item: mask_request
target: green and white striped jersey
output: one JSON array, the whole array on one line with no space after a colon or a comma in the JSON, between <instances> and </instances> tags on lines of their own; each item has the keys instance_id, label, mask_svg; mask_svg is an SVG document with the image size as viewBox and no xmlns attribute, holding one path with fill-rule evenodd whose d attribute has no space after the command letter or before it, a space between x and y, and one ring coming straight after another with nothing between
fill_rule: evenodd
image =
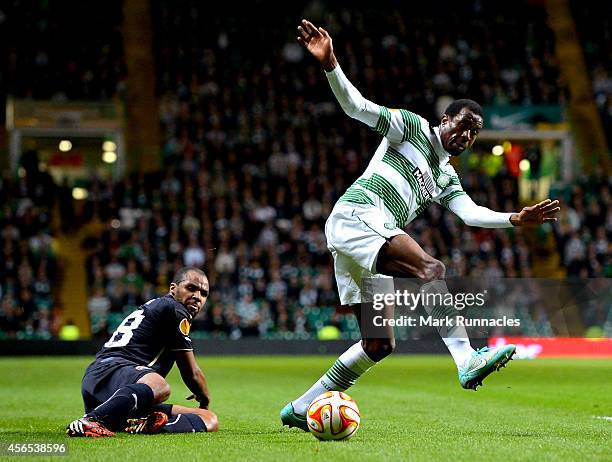
<instances>
[{"instance_id":1,"label":"green and white striped jersey","mask_svg":"<svg viewBox=\"0 0 612 462\"><path fill-rule=\"evenodd\" d=\"M404 109L395 110L380 106L364 98L345 76L339 65L333 70L326 73L332 91L346 114L368 125L384 137L364 173L351 185L338 202L375 206L387 215L391 224L403 228L420 214L432 202L437 202L457 215L468 225L495 228L511 227L510 218L513 213L500 213L475 204L463 190L456 172L449 162L450 154L443 148L439 133L439 127L432 127L423 117Z\"/></svg>"},{"instance_id":2,"label":"green and white striped jersey","mask_svg":"<svg viewBox=\"0 0 612 462\"><path fill-rule=\"evenodd\" d=\"M439 136L437 127L431 127L425 119L407 110L390 110L380 105L380 115L374 130L385 137L377 149L366 170L338 201L362 204L370 204L383 209L396 226L402 228L419 216L433 200L446 207L451 199L466 194L462 188L457 174L449 161L450 155L443 149ZM392 115L396 120L399 114L402 120L392 124Z\"/></svg>"}]
</instances>

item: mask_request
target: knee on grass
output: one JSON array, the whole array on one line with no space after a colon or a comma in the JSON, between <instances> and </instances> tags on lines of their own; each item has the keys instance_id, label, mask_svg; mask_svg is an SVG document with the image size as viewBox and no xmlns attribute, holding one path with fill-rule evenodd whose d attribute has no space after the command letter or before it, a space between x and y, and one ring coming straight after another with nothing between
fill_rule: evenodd
<instances>
[{"instance_id":1,"label":"knee on grass","mask_svg":"<svg viewBox=\"0 0 612 462\"><path fill-rule=\"evenodd\" d=\"M206 432L210 433L218 431L218 420L217 416L213 412L203 409L193 408L195 409L190 410L189 414L193 414L198 418L202 420L206 428Z\"/></svg>"},{"instance_id":2,"label":"knee on grass","mask_svg":"<svg viewBox=\"0 0 612 462\"><path fill-rule=\"evenodd\" d=\"M205 424L207 429L207 432L217 432L218 430L218 417L213 413L209 411L207 414L199 413L198 414Z\"/></svg>"}]
</instances>

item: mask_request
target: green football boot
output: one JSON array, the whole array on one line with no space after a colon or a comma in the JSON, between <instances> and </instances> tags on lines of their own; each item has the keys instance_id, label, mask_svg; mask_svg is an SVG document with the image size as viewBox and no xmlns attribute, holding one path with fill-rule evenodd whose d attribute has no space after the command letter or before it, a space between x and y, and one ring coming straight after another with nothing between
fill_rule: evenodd
<instances>
[{"instance_id":1,"label":"green football boot","mask_svg":"<svg viewBox=\"0 0 612 462\"><path fill-rule=\"evenodd\" d=\"M307 432L309 431L306 418L305 416L302 416L295 413L293 406L291 402L290 402L281 410L280 414L281 420L284 426L295 427Z\"/></svg>"},{"instance_id":2,"label":"green football boot","mask_svg":"<svg viewBox=\"0 0 612 462\"><path fill-rule=\"evenodd\" d=\"M491 350L487 347L482 348L474 352L467 365L462 369L458 373L461 386L466 389L472 389L476 391L477 387L482 385L482 381L491 373L499 370L503 367L511 360L516 351L516 345L509 344Z\"/></svg>"}]
</instances>

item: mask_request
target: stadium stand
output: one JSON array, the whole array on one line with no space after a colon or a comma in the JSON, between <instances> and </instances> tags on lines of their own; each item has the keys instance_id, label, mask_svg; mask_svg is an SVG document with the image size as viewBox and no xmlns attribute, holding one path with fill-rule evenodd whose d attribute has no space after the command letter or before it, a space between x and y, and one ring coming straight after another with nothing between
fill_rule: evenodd
<instances>
[{"instance_id":1,"label":"stadium stand","mask_svg":"<svg viewBox=\"0 0 612 462\"><path fill-rule=\"evenodd\" d=\"M346 316L336 314L333 276L321 228L335 200L359 173L376 141L319 96L329 93L315 63L304 61L302 50L275 25L259 42L275 51L270 54L252 40L254 17L266 21L257 9L202 31L208 17L200 16L194 3L158 2L157 7L157 42L161 124L164 136L165 173L147 179L137 174L115 187L112 202L119 206L108 212L120 229L108 229L90 266L91 287L105 287L112 298L102 303L110 311L108 328L113 329L132 304L122 305L129 286L123 281L127 265L135 266L150 287L163 287L173 269L185 263L204 263L216 284L203 328L232 336L315 332L335 317L337 323L351 324ZM421 24L417 35L399 4L389 15L369 10L353 14L346 5L333 8L329 24L347 53L341 53L363 91L374 99L408 105L434 119L433 107L438 97L471 95L488 103L507 93L513 102L558 102L560 97L550 35L544 27L525 32L533 39L529 47L512 46L513 25L505 24L492 41L486 24L504 13L500 10L476 12L471 26L460 29L456 23L441 30L436 22ZM445 260L452 276L486 272L508 277L530 275L530 253L520 232L468 229L440 208L432 208L425 220L415 223L410 230L430 253ZM479 202L495 208L517 208L517 182L502 170L497 179L473 172L462 181ZM506 69L496 64L496 57L503 53L512 56ZM498 72L482 82L485 69ZM286 18L286 30L293 29L293 18ZM370 21L378 27L365 30ZM160 184L158 191L145 186ZM394 79L406 85L391 85ZM433 79L416 77L421 73ZM542 72L551 79L539 78Z\"/></svg>"},{"instance_id":2,"label":"stadium stand","mask_svg":"<svg viewBox=\"0 0 612 462\"><path fill-rule=\"evenodd\" d=\"M592 277L612 277L612 253L611 248L612 226L612 198L611 194L612 184L609 179L592 177L583 179L560 193L563 201L562 210L559 221L554 228L559 250L563 259L563 264L567 269L568 276L587 278Z\"/></svg>"},{"instance_id":3,"label":"stadium stand","mask_svg":"<svg viewBox=\"0 0 612 462\"><path fill-rule=\"evenodd\" d=\"M600 113L608 141L608 145L612 146L612 69L609 58L612 53L611 37L612 23L612 7L609 3L595 4L585 8L581 7L580 2L571 2L573 16L576 22L577 31L584 51L586 61L592 80L594 98Z\"/></svg>"},{"instance_id":4,"label":"stadium stand","mask_svg":"<svg viewBox=\"0 0 612 462\"><path fill-rule=\"evenodd\" d=\"M0 215L0 260L2 264L0 268L0 337L25 339L38 338L49 338L57 333L61 314L56 302L56 288L60 275L57 268L56 253L51 225L51 211L54 204L54 195L55 187L50 177L37 169L36 153L30 152L23 155L23 175L14 181L8 176L0 178L0 196L2 204Z\"/></svg>"},{"instance_id":5,"label":"stadium stand","mask_svg":"<svg viewBox=\"0 0 612 462\"><path fill-rule=\"evenodd\" d=\"M236 14L229 5L213 4L205 16L194 1L180 2L153 2L158 93L164 169L153 173L135 172L117 180L93 178L80 221L101 223L104 232L87 237L87 273L90 296L88 306L94 336L106 337L132 308L166 290L173 271L187 263L205 267L213 284L206 315L194 325L193 336L310 338L326 325L338 326L343 337L357 334L356 320L338 309L331 262L322 227L335 201L361 172L379 138L339 112L318 66L304 55L292 33L302 13L316 20L323 15L345 69L367 98L392 106L407 107L434 122L447 98L469 97L488 104L565 103L566 93L556 62L553 39L541 8L523 8L523 17L512 20L516 5L488 2L419 4L419 13L398 1L384 11L362 1L356 10L353 2L311 3L306 13L291 5L294 14L272 19L258 1ZM45 226L49 208L18 206L29 198L22 187L5 178L1 188L4 205L2 235L3 258L14 265L2 275L2 330L18 336L36 330L48 335L57 333L58 311L28 300L28 290L59 278L51 250L52 234ZM71 75L71 79L21 80L14 69L10 93L20 96L83 98L108 98L122 91L125 76L120 37L120 2L113 2L100 24L104 34L89 34L97 43L83 45L87 58L58 53L64 32L38 49L14 51L14 60L31 75L45 71L52 77ZM468 228L445 210L434 205L408 229L426 251L445 262L449 276L531 277L534 259L521 229L495 230ZM610 238L612 230L609 183L600 178L598 183L579 184L566 191L564 215L555 229L558 247L570 275L610 276ZM503 165L493 177L478 169L462 170L462 184L475 201L495 209L515 210L519 206L517 178ZM43 6L35 14L18 1L15 12L40 19L30 22L32 37L46 37L45 21L59 26L53 10ZM14 225L16 218L40 222L40 233L30 236L31 227ZM27 306L29 311L16 316L14 306ZM54 307L52 289L47 306Z\"/></svg>"},{"instance_id":6,"label":"stadium stand","mask_svg":"<svg viewBox=\"0 0 612 462\"><path fill-rule=\"evenodd\" d=\"M125 66L123 62L121 26L121 0L110 0L103 9L95 9L82 2L70 0L64 2L28 1L13 1L2 5L3 41L2 47L6 50L8 59L4 60L3 83L7 93L15 97L68 100L81 99L109 99L117 93L125 77Z\"/></svg>"}]
</instances>

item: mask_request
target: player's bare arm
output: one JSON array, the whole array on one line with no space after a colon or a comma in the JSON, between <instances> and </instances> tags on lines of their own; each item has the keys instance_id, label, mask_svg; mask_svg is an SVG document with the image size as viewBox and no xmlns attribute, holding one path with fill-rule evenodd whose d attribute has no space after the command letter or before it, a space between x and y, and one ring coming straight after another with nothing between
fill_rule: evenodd
<instances>
[{"instance_id":1,"label":"player's bare arm","mask_svg":"<svg viewBox=\"0 0 612 462\"><path fill-rule=\"evenodd\" d=\"M203 409L207 409L211 399L210 393L205 376L198 364L192 351L176 351L176 363L179 369L182 378L185 384L193 394L193 398L199 402L199 407Z\"/></svg>"},{"instance_id":2,"label":"player's bare arm","mask_svg":"<svg viewBox=\"0 0 612 462\"><path fill-rule=\"evenodd\" d=\"M559 201L556 200L547 199L534 205L525 207L518 213L513 214L510 219L510 222L515 226L534 226L557 221L556 215L560 210Z\"/></svg>"}]
</instances>

